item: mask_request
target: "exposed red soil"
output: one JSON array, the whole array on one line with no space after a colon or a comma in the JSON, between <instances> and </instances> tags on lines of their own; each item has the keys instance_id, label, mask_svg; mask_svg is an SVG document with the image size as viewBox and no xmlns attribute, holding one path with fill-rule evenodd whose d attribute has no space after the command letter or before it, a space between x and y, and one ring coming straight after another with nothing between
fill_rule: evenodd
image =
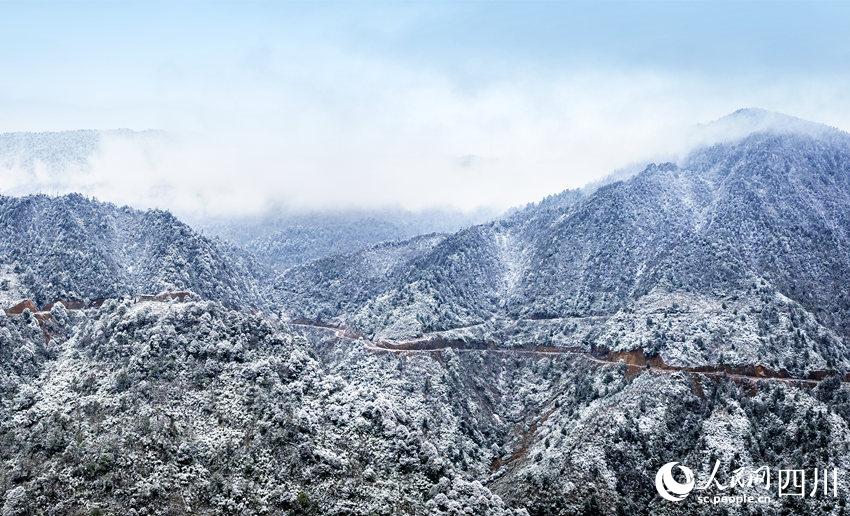
<instances>
[{"instance_id":1,"label":"exposed red soil","mask_svg":"<svg viewBox=\"0 0 850 516\"><path fill-rule=\"evenodd\" d=\"M4 310L5 313L10 316L22 315L26 309L41 323L49 321L53 318L50 311L56 304L61 302L64 307L68 310L80 310L88 308L100 308L108 298L96 298L87 303L85 301L76 299L67 299L57 300L47 304L40 310L33 300L29 299L22 300L11 307ZM155 295L142 295L132 298L136 301L149 301L164 302L172 300L183 301L191 297L193 294L187 291L176 291L174 292L167 292ZM42 324L46 340L51 338Z\"/></svg>"},{"instance_id":2,"label":"exposed red soil","mask_svg":"<svg viewBox=\"0 0 850 516\"><path fill-rule=\"evenodd\" d=\"M20 315L25 311L23 310L28 310L33 313L37 312L38 308L32 300L26 299L21 301L9 308L4 311L8 315Z\"/></svg>"},{"instance_id":3,"label":"exposed red soil","mask_svg":"<svg viewBox=\"0 0 850 516\"><path fill-rule=\"evenodd\" d=\"M688 367L666 364L660 356L647 356L643 350L623 351L609 351L601 348L590 352L579 348L564 348L548 346L539 346L523 348L504 348L488 342L470 342L458 339L448 339L438 336L432 336L401 342L381 341L369 343L368 349L375 351L402 352L435 352L445 349L451 349L469 351L481 350L501 353L542 354L574 354L587 356L596 362L612 364L622 364L626 366L625 378L632 379L647 370L666 372L680 372L725 377L736 383L750 385L752 380L772 380L805 385L814 385L824 379L840 373L836 371L823 370L813 371L804 377L794 377L786 370L773 370L761 365L732 366L723 364ZM842 381L850 384L850 372L842 377Z\"/></svg>"},{"instance_id":4,"label":"exposed red soil","mask_svg":"<svg viewBox=\"0 0 850 516\"><path fill-rule=\"evenodd\" d=\"M162 302L172 300L174 300L182 302L194 295L188 291L172 291L170 292L166 292L155 295L140 295L135 298L139 301L155 301Z\"/></svg>"},{"instance_id":5,"label":"exposed red soil","mask_svg":"<svg viewBox=\"0 0 850 516\"><path fill-rule=\"evenodd\" d=\"M636 375L642 369L653 369L665 371L677 371L695 373L700 373L708 375L722 375L734 378L772 379L776 380L816 382L839 373L835 371L827 371L823 370L813 371L803 378L795 378L785 369L777 371L761 365L734 366L722 364L714 366L697 366L691 367L666 364L660 356L647 357L642 350L601 353L596 356L607 362L626 364L633 371L632 375ZM846 375L844 381L849 380Z\"/></svg>"}]
</instances>

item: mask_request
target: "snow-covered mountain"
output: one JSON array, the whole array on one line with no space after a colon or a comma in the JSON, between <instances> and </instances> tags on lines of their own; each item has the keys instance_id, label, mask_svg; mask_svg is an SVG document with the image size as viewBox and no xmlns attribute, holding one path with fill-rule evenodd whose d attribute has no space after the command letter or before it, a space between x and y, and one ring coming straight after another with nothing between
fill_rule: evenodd
<instances>
[{"instance_id":1,"label":"snow-covered mountain","mask_svg":"<svg viewBox=\"0 0 850 516\"><path fill-rule=\"evenodd\" d=\"M306 339L287 326L244 312L233 312L211 302L172 303L109 301L96 312L68 312L59 304L43 327L52 337L45 342L34 316L0 317L1 394L0 455L4 468L0 483L6 492L4 511L12 515L16 511L73 513L94 508L106 513L157 513L177 511L224 514L381 514L399 507L442 515L446 504L485 509L492 515L521 514L507 508L498 496L468 476L485 474L493 454L486 446L498 439L486 427L507 429L506 424L482 413L480 422L472 420L464 400L451 394L465 383L458 372L449 377L430 359L412 361L409 371L395 366L393 357L372 354L361 347L330 346L335 357L321 357ZM470 454L468 464L453 466L445 458ZM182 486L179 500L172 495L176 486Z\"/></svg>"},{"instance_id":2,"label":"snow-covered mountain","mask_svg":"<svg viewBox=\"0 0 850 516\"><path fill-rule=\"evenodd\" d=\"M256 258L279 272L293 266L329 256L356 252L383 242L396 242L431 233L450 233L497 217L493 211L481 209L469 213L457 211L436 209L414 212L397 209L375 209L371 210L314 211L296 212L289 210L274 210L266 215L253 217L226 217L192 221L192 225L207 234L218 236L252 253Z\"/></svg>"},{"instance_id":3,"label":"snow-covered mountain","mask_svg":"<svg viewBox=\"0 0 850 516\"><path fill-rule=\"evenodd\" d=\"M38 193L68 193L85 191L104 179L91 176L93 164L102 156L106 148L119 146L125 150L132 149L139 159L152 156L153 150L172 141L172 136L162 131L152 130L137 131L128 129L102 130L83 129L67 131L43 132L18 132L0 133L0 193L7 195L24 195Z\"/></svg>"},{"instance_id":4,"label":"snow-covered mountain","mask_svg":"<svg viewBox=\"0 0 850 516\"><path fill-rule=\"evenodd\" d=\"M652 164L633 177L613 183L551 209L544 202L497 222L462 230L412 258L385 280L377 292L373 281L339 281L351 263L342 257L286 271L279 279L280 293L293 317L339 323L379 337L408 338L435 331L487 341L507 333L526 343L543 338L563 345L620 350L641 349L675 364L764 363L776 369L808 370L850 367L850 294L846 293L850 272L850 134L780 115L743 111L730 115L734 119L743 117L759 131L694 150L678 163Z\"/></svg>"},{"instance_id":5,"label":"snow-covered mountain","mask_svg":"<svg viewBox=\"0 0 850 516\"><path fill-rule=\"evenodd\" d=\"M190 290L205 299L217 300L229 306L261 306L264 302L263 269L247 254L224 243L201 236L167 212L159 210L140 211L97 201L74 194L57 197L38 195L17 198L0 196L0 267L5 278L0 288L9 291L3 298L32 298L40 306L58 300L86 300L155 293L165 290Z\"/></svg>"},{"instance_id":6,"label":"snow-covered mountain","mask_svg":"<svg viewBox=\"0 0 850 516\"><path fill-rule=\"evenodd\" d=\"M835 377L813 388L794 384L629 368L625 364L601 363L579 354L498 353L491 350L388 353L315 327L303 330L250 312L229 310L214 302L159 303L110 300L97 310L69 311L57 304L48 314L0 315L0 486L5 515L53 513L154 514L160 513L358 515L378 514L489 515L704 514L705 507L692 499L675 505L659 499L652 480L665 461L683 461L704 477L719 459L727 472L740 465L779 464L792 459L811 467L850 466L846 443L850 435L850 390ZM760 505L768 513L827 514L834 498L785 498Z\"/></svg>"},{"instance_id":7,"label":"snow-covered mountain","mask_svg":"<svg viewBox=\"0 0 850 516\"><path fill-rule=\"evenodd\" d=\"M241 251L198 234L164 211L135 211L78 196L0 198L0 265L8 300L109 297L95 308L71 309L60 303L37 313L26 303L0 314L0 499L3 515L52 514L521 515L845 514L850 494L850 366L847 287L850 283L850 135L762 111L743 111L719 122L737 128L741 117L758 129L700 146L676 163L651 164L634 175L589 189L563 192L495 221L449 234L430 234L297 265L274 277ZM768 492L747 485L703 491L705 495L765 496L758 504L710 505L694 494L679 503L661 499L655 484L659 468L673 461L689 466L701 483L718 467L719 483L741 468L840 470L835 495L777 496L777 476ZM134 299L132 294L191 289L201 299Z\"/></svg>"},{"instance_id":8,"label":"snow-covered mountain","mask_svg":"<svg viewBox=\"0 0 850 516\"><path fill-rule=\"evenodd\" d=\"M131 206L175 204L173 188L164 170L203 163L210 149L206 147L196 148L195 136L174 134L156 130L135 131L127 129L105 130L82 129L73 131L0 133L0 194L18 196L39 193L57 194L81 192L101 196L124 191L121 174L116 169L131 168L133 173L156 173L163 179L136 183L138 199L123 197ZM261 263L279 272L290 267L335 254L355 252L383 242L395 242L430 233L449 233L496 218L500 212L490 209L480 209L469 212L449 209L432 209L417 211L390 208L332 209L297 210L286 206L276 206L259 215L217 214L215 207L207 205L205 213L183 210L183 220L203 234L220 238L250 253Z\"/></svg>"},{"instance_id":9,"label":"snow-covered mountain","mask_svg":"<svg viewBox=\"0 0 850 516\"><path fill-rule=\"evenodd\" d=\"M38 166L42 166L59 169L74 165L84 165L96 151L101 141L101 135L99 131L91 130L77 130L75 131L45 132L38 133L26 132L0 133L0 165L4 169L15 169L32 170Z\"/></svg>"}]
</instances>

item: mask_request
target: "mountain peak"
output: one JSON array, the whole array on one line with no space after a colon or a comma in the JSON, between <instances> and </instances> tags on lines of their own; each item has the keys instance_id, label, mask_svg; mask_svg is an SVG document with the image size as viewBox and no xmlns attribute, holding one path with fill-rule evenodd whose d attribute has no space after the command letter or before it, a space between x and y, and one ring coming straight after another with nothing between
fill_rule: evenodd
<instances>
[{"instance_id":1,"label":"mountain peak","mask_svg":"<svg viewBox=\"0 0 850 516\"><path fill-rule=\"evenodd\" d=\"M814 126L823 128L828 127L821 124L786 114L761 108L743 108L737 110L730 114L723 117L716 122L751 124L755 128L775 129L798 128L803 126L808 127Z\"/></svg>"},{"instance_id":2,"label":"mountain peak","mask_svg":"<svg viewBox=\"0 0 850 516\"><path fill-rule=\"evenodd\" d=\"M717 136L718 140L732 140L742 138L754 133L797 134L803 134L816 137L839 132L838 130L826 125L789 115L760 108L743 108L707 124L700 125L699 129L710 136Z\"/></svg>"},{"instance_id":3,"label":"mountain peak","mask_svg":"<svg viewBox=\"0 0 850 516\"><path fill-rule=\"evenodd\" d=\"M776 117L788 119L799 119L797 118L786 114L757 107L749 107L745 108L741 108L722 118L736 118L759 119L776 118Z\"/></svg>"}]
</instances>

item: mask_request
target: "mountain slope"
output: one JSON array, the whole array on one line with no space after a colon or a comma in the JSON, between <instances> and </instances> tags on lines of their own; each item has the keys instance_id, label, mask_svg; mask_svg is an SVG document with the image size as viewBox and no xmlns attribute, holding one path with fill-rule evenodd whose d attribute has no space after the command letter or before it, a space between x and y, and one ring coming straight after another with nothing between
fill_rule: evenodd
<instances>
[{"instance_id":1,"label":"mountain slope","mask_svg":"<svg viewBox=\"0 0 850 516\"><path fill-rule=\"evenodd\" d=\"M31 313L0 317L0 490L4 515L55 513L150 514L165 513L351 515L386 514L481 515L705 514L705 507L692 497L680 505L660 501L652 481L659 466L674 459L690 465L702 480L719 459L725 473L743 465L779 464L790 456L811 468L848 467L850 389L836 377L811 389L784 382L756 381L646 370L588 360L579 356L507 353L492 350L389 353L370 351L363 343L313 328L300 335L292 326L210 302L165 303L110 300L97 310L67 311L58 304L41 323ZM768 513L826 514L834 503L846 504L847 492L842 486L838 497L774 498L758 507ZM757 488L740 487L726 494L758 494Z\"/></svg>"},{"instance_id":2,"label":"mountain slope","mask_svg":"<svg viewBox=\"0 0 850 516\"><path fill-rule=\"evenodd\" d=\"M74 194L60 197L39 195L20 198L0 197L0 261L15 278L22 292L41 305L60 299L91 299L159 292L165 290L191 290L203 298L217 300L232 306L260 306L265 296L258 280L263 273L253 260L240 251L201 236L167 212L158 210L140 211L91 200Z\"/></svg>"},{"instance_id":3,"label":"mountain slope","mask_svg":"<svg viewBox=\"0 0 850 516\"><path fill-rule=\"evenodd\" d=\"M72 311L57 303L48 312L0 311L0 499L3 514L338 514L520 515L844 514L850 491L841 473L836 496L783 496L752 485L696 490L682 503L661 500L654 481L661 465L674 461L689 466L701 484L717 466L723 483L739 468L846 470L850 467L850 382L825 370L849 369L847 344L849 155L848 135L825 128L798 130L783 117L769 117L784 129L760 131L698 149L680 162L651 165L632 177L581 194L566 192L495 222L447 235L427 235L289 268L277 281L275 296L292 324L247 308L264 294L251 261L227 247L198 235L163 211L138 212L73 196L0 198L0 270L9 275L6 288L44 300L188 288L216 301L163 302L111 299L96 308ZM757 504L707 506L701 495L768 496ZM310 322L341 324L369 334L370 339ZM726 365L762 366L742 375ZM677 370L664 364L719 367Z\"/></svg>"},{"instance_id":4,"label":"mountain slope","mask_svg":"<svg viewBox=\"0 0 850 516\"><path fill-rule=\"evenodd\" d=\"M2 362L0 417L0 496L4 514L59 513L337 514L390 514L397 511L449 515L465 510L497 516L528 514L512 510L477 480L484 477L493 454L488 448L507 427L453 395L465 384L456 373L449 378L438 363L425 356L400 366L395 357L370 354L361 346L335 345L337 357L319 358L310 343L287 326L210 302L173 303L109 301L97 310L69 313L57 307L46 345L33 315L0 317L0 354L16 357ZM7 328L24 338L6 339Z\"/></svg>"},{"instance_id":5,"label":"mountain slope","mask_svg":"<svg viewBox=\"0 0 850 516\"><path fill-rule=\"evenodd\" d=\"M622 350L641 349L671 362L695 365L707 363L760 364L797 371L849 367L850 301L845 288L850 279L850 136L839 131L772 114L756 133L694 150L678 164L651 165L634 177L605 186L571 204L554 210L530 209L515 217L461 231L412 261L381 290L352 306L344 302L352 285L326 284L322 301L299 298L289 308L291 315L317 315L380 337L406 338L437 331L486 341L510 333L524 333L526 340L545 338L561 345ZM298 276L284 274L279 281L282 292L298 292ZM732 116L759 117L759 113L740 112ZM478 333L457 329L480 325Z\"/></svg>"}]
</instances>

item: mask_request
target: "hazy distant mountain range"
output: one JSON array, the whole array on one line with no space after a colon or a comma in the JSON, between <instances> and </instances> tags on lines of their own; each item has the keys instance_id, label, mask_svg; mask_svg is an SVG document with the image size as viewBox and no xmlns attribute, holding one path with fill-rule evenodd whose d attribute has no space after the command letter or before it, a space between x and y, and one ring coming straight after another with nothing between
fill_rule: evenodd
<instances>
[{"instance_id":1,"label":"hazy distant mountain range","mask_svg":"<svg viewBox=\"0 0 850 516\"><path fill-rule=\"evenodd\" d=\"M137 131L126 129L117 129L113 130L80 130L49 132L14 132L0 133L0 168L20 170L30 172L41 166L51 172L57 173L74 166L85 166L99 150L104 140L110 138L139 142L152 141L167 141L170 137L167 132L152 130Z\"/></svg>"},{"instance_id":2,"label":"hazy distant mountain range","mask_svg":"<svg viewBox=\"0 0 850 516\"><path fill-rule=\"evenodd\" d=\"M257 216L197 216L189 222L206 235L219 237L250 252L263 264L278 271L319 258L335 254L353 252L383 242L400 241L422 234L434 232L448 233L495 218L500 214L492 209L480 209L469 212L447 209L432 209L413 212L401 209L378 208L370 209L294 211L284 206ZM163 131L118 129L114 130L77 130L73 131L0 133L0 172L15 176L12 186L0 194L11 195L72 192L87 186L93 180L88 173L107 145L119 143L130 147L143 156L156 154L153 149L163 144L180 146L180 137ZM152 163L157 159L147 156ZM6 182L0 181L0 189Z\"/></svg>"},{"instance_id":3,"label":"hazy distant mountain range","mask_svg":"<svg viewBox=\"0 0 850 516\"><path fill-rule=\"evenodd\" d=\"M493 210L481 209L470 212L465 212L446 209L434 209L416 212L399 209L383 209L378 208L370 210L322 211L292 212L288 210L272 211L265 216L212 218L199 221L195 224L206 234L218 236L250 252L262 262L280 272L290 267L335 254L351 253L384 242L397 242L428 233L450 233L497 217L498 213Z\"/></svg>"}]
</instances>

